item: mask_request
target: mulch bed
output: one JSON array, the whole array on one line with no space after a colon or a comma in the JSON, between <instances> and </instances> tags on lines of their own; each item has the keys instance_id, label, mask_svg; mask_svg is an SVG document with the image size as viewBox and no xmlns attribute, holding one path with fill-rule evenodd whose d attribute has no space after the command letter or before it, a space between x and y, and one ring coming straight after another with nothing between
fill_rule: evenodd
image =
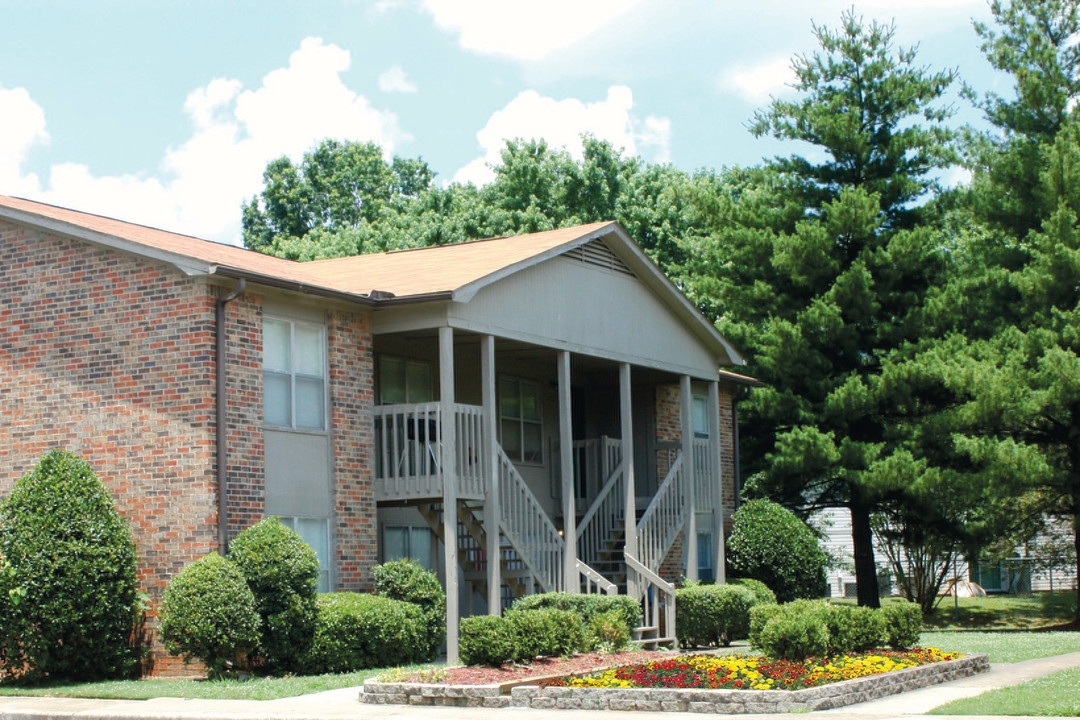
<instances>
[{"instance_id":1,"label":"mulch bed","mask_svg":"<svg viewBox=\"0 0 1080 720\"><path fill-rule=\"evenodd\" d=\"M541 658L525 665L505 665L499 668L465 666L448 668L444 676L440 678L440 684L465 685L496 684L543 676L560 675L606 668L612 666L644 662L659 658L672 656L671 652L639 650L608 654L594 652L581 654L568 658Z\"/></svg>"}]
</instances>

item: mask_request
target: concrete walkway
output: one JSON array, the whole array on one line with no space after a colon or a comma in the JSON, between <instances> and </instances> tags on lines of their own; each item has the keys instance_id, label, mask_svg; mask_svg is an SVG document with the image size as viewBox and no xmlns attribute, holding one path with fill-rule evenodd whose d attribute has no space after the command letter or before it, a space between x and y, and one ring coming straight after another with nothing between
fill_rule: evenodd
<instances>
[{"instance_id":1,"label":"concrete walkway","mask_svg":"<svg viewBox=\"0 0 1080 720\"><path fill-rule=\"evenodd\" d=\"M91 720L307 720L418 718L422 720L523 720L543 718L557 720L627 720L628 713L605 711L455 708L360 704L358 700L359 688L346 688L311 695L270 701L216 700L191 700L170 698L136 701L25 697L0 699L0 720L54 720L84 718ZM973 696L989 690L1018 684L1071 667L1080 666L1079 652L1011 664L993 664L989 672L955 681L840 709L808 713L819 720L886 720L920 715L950 700ZM663 720L689 720L689 714L634 712L633 718ZM792 718L788 715L743 715L749 720ZM977 720L978 716L955 716L967 720Z\"/></svg>"}]
</instances>

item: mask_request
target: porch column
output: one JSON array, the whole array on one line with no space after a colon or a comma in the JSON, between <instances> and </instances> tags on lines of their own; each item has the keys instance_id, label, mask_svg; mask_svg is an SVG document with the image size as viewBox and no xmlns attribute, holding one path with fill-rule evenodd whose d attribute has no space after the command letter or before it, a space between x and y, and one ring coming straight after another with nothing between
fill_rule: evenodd
<instances>
[{"instance_id":1,"label":"porch column","mask_svg":"<svg viewBox=\"0 0 1080 720\"><path fill-rule=\"evenodd\" d=\"M680 408L682 456L683 469L686 479L688 514L684 531L684 544L686 551L686 577L693 582L698 580L697 534L696 515L697 511L696 496L696 477L694 463L691 378L687 375L682 375L680 382Z\"/></svg>"},{"instance_id":2,"label":"porch column","mask_svg":"<svg viewBox=\"0 0 1080 720\"><path fill-rule=\"evenodd\" d=\"M560 469L564 507L564 590L569 593L577 593L581 590L577 570L576 515L576 490L574 486L573 459L573 441L571 403L570 352L560 350L558 357L559 425Z\"/></svg>"},{"instance_id":3,"label":"porch column","mask_svg":"<svg viewBox=\"0 0 1080 720\"><path fill-rule=\"evenodd\" d=\"M438 328L440 409L441 417L440 435L441 439L440 465L443 485L443 529L446 594L447 646L447 662L455 665L458 661L459 592L458 587L457 526L457 500L456 435L454 409L454 356L453 329L448 326Z\"/></svg>"},{"instance_id":4,"label":"porch column","mask_svg":"<svg viewBox=\"0 0 1080 720\"><path fill-rule=\"evenodd\" d=\"M487 476L487 484L484 511L485 536L487 541L485 552L487 562L488 614L497 616L501 614L501 589L500 524L501 510L499 494L499 465L496 440L497 434L496 380L495 365L495 337L490 335L483 335L480 342L481 360L481 389L483 413L483 463Z\"/></svg>"},{"instance_id":5,"label":"porch column","mask_svg":"<svg viewBox=\"0 0 1080 720\"><path fill-rule=\"evenodd\" d=\"M623 464L625 485L624 551L639 560L636 533L636 497L634 463L633 431L631 397L631 366L627 363L622 363L619 368L620 406L621 460ZM627 594L631 597L638 598L631 573L628 567L627 578Z\"/></svg>"},{"instance_id":6,"label":"porch column","mask_svg":"<svg viewBox=\"0 0 1080 720\"><path fill-rule=\"evenodd\" d=\"M715 583L720 584L726 583L726 568L724 528L723 487L724 480L722 468L721 435L719 412L719 383L715 380L709 382L708 391L710 454L712 464L715 469L715 503L713 519L713 550Z\"/></svg>"}]
</instances>

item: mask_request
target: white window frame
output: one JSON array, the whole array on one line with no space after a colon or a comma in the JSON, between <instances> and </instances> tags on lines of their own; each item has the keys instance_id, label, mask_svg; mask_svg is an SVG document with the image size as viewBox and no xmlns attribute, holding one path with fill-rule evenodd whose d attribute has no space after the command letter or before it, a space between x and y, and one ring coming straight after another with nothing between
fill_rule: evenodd
<instances>
[{"instance_id":1,"label":"white window frame","mask_svg":"<svg viewBox=\"0 0 1080 720\"><path fill-rule=\"evenodd\" d=\"M709 416L710 409L708 398L705 396L694 395L692 398L691 408L692 422L691 421L693 436L696 439L710 439ZM704 408L704 427L698 426L698 408Z\"/></svg>"},{"instance_id":2,"label":"white window frame","mask_svg":"<svg viewBox=\"0 0 1080 720\"><path fill-rule=\"evenodd\" d=\"M318 433L326 433L328 428L328 414L327 410L329 390L328 375L328 353L326 325L269 314L264 314L263 321L264 330L268 321L287 324L289 329L289 349L290 367L288 372L265 369L265 344L263 350L263 378L264 425L269 428ZM298 426L296 420L297 405L296 398L296 380L298 376L303 379L320 381L322 385L322 404L319 427ZM320 377L298 372L295 368L295 359L297 355L295 345L295 330L297 325L318 331L323 363ZM289 425L280 425L272 423L266 418L266 384L265 377L269 374L279 376L289 376L289 398L290 412Z\"/></svg>"},{"instance_id":3,"label":"white window frame","mask_svg":"<svg viewBox=\"0 0 1080 720\"><path fill-rule=\"evenodd\" d=\"M406 534L408 547L404 558L410 558L416 561L423 567L434 572L436 568L436 537L429 527L425 525L412 525L408 523L385 523L382 527L382 563L403 558L390 558L387 554L387 532L394 530L407 530ZM428 557L421 557L413 551L412 542L413 533L426 532L429 537L428 543Z\"/></svg>"},{"instance_id":4,"label":"white window frame","mask_svg":"<svg viewBox=\"0 0 1080 720\"><path fill-rule=\"evenodd\" d=\"M544 451L543 394L541 383L535 380L507 375L499 377L498 417L499 441L507 455L515 464L540 467L544 466L545 455ZM519 387L518 399L519 403L519 408L523 408L521 388L528 386L536 388L536 397L539 420L526 420L523 410L518 417L511 417L503 415L503 398L502 385L504 381L517 382ZM539 447L537 448L539 459L534 461L525 459L525 424L536 426L539 430ZM503 424L508 421L516 423L518 427L520 451L515 458L506 448L503 435Z\"/></svg>"}]
</instances>

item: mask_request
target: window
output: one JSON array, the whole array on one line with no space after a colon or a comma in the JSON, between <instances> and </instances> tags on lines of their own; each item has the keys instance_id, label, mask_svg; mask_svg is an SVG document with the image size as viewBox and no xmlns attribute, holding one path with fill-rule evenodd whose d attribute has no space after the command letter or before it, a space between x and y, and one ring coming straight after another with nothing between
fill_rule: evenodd
<instances>
[{"instance_id":1,"label":"window","mask_svg":"<svg viewBox=\"0 0 1080 720\"><path fill-rule=\"evenodd\" d=\"M264 318L263 331L264 421L269 426L310 430L325 430L325 331L320 325L273 318Z\"/></svg>"},{"instance_id":2,"label":"window","mask_svg":"<svg viewBox=\"0 0 1080 720\"><path fill-rule=\"evenodd\" d=\"M380 355L379 373L380 400L382 404L426 403L434 400L431 364L425 361L418 361Z\"/></svg>"},{"instance_id":3,"label":"window","mask_svg":"<svg viewBox=\"0 0 1080 720\"><path fill-rule=\"evenodd\" d=\"M519 379L503 378L499 383L500 441L508 457L513 461L532 464L541 464L543 460L542 451L541 401L539 384Z\"/></svg>"},{"instance_id":4,"label":"window","mask_svg":"<svg viewBox=\"0 0 1080 720\"><path fill-rule=\"evenodd\" d=\"M330 592L330 557L329 522L328 518L280 517L281 522L286 526L292 529L314 550L319 561L318 582L317 592Z\"/></svg>"},{"instance_id":5,"label":"window","mask_svg":"<svg viewBox=\"0 0 1080 720\"><path fill-rule=\"evenodd\" d=\"M434 570L432 549L433 551L432 532L428 527L398 526L388 526L384 526L383 562L407 558L411 558L415 560L423 567L429 570Z\"/></svg>"},{"instance_id":6,"label":"window","mask_svg":"<svg viewBox=\"0 0 1080 720\"><path fill-rule=\"evenodd\" d=\"M709 428L708 401L706 397L692 397L692 420L694 437L706 439L710 436Z\"/></svg>"}]
</instances>

